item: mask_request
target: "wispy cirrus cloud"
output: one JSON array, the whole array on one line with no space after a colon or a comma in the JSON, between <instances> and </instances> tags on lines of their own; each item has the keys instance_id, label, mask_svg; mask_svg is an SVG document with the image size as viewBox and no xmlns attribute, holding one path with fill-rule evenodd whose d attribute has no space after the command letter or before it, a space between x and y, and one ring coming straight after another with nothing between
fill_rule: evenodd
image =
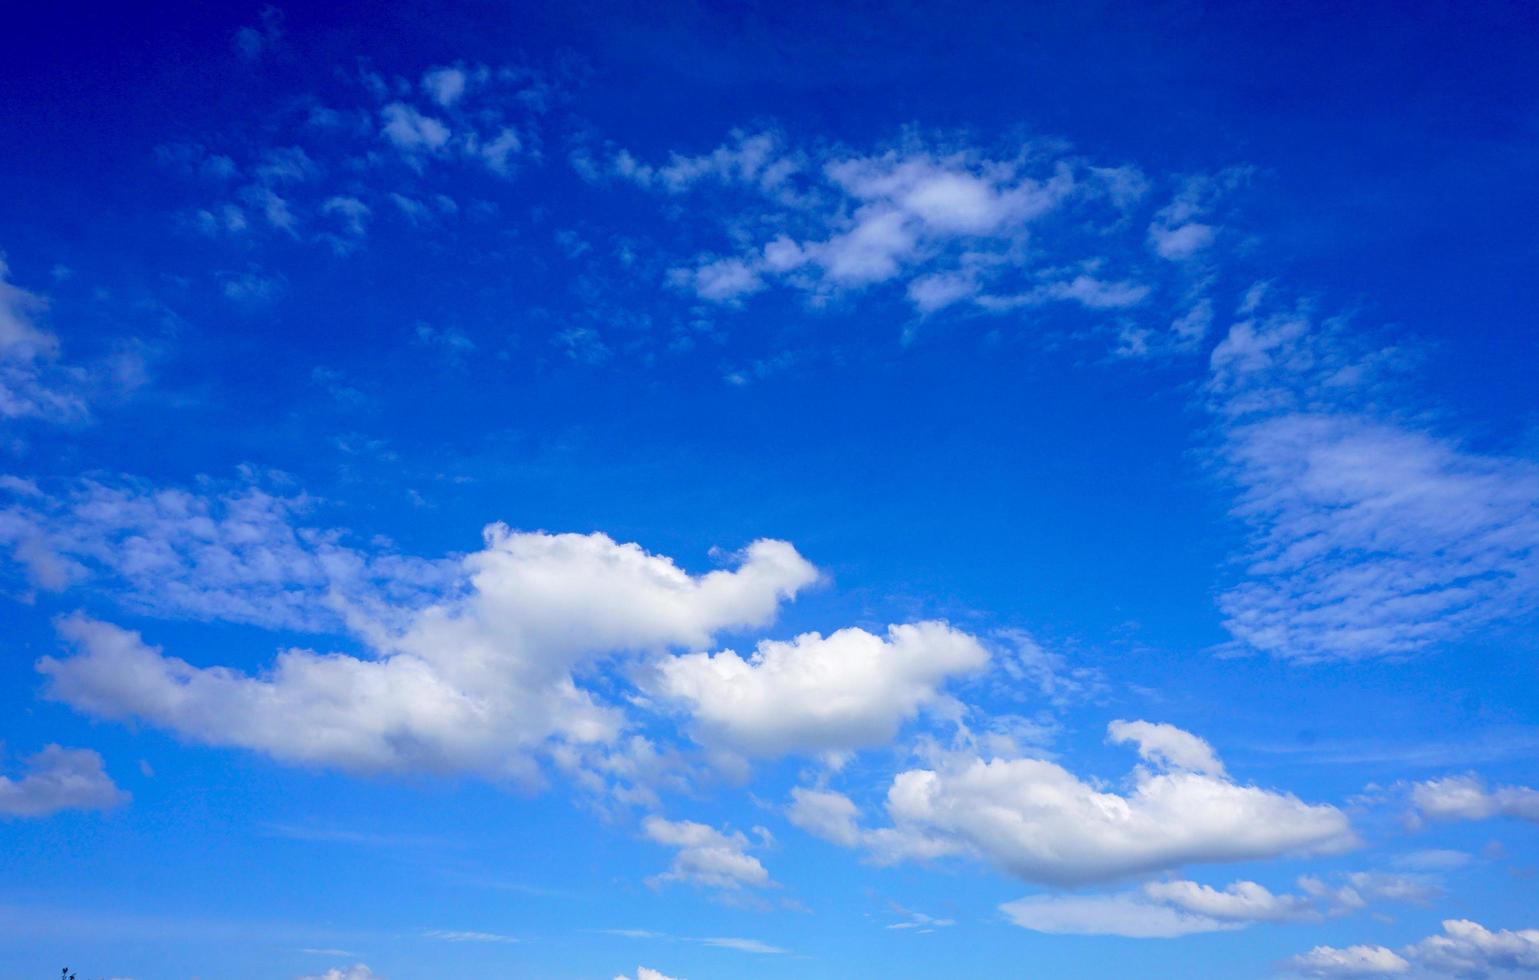
<instances>
[{"instance_id":1,"label":"wispy cirrus cloud","mask_svg":"<svg viewBox=\"0 0 1539 980\"><path fill-rule=\"evenodd\" d=\"M885 287L922 317L948 310L1005 315L1066 303L1111 318L1123 337L1117 352L1133 356L1194 347L1208 328L1204 251L1224 233L1219 204L1240 181L1229 171L1219 177L1154 180L1130 166L1097 166L1053 139L1025 140L993 152L963 140L911 130L887 145L862 150L830 145L798 145L781 130L734 131L722 145L699 154L675 152L663 161L645 162L625 149L581 147L571 156L575 169L590 182L634 185L660 196L665 211L688 200L693 256L681 256L665 278L673 287L709 304L734 307L767 290L791 290L816 309ZM1151 326L1148 302L1157 296L1180 307L1168 328ZM1158 203L1162 183L1175 185L1168 202Z\"/></svg>"},{"instance_id":2,"label":"wispy cirrus cloud","mask_svg":"<svg viewBox=\"0 0 1539 980\"><path fill-rule=\"evenodd\" d=\"M55 423L82 422L90 417L93 402L126 395L146 381L146 367L143 355L126 346L113 355L91 361L66 360L60 335L44 323L49 303L44 295L15 284L4 254L0 251L0 421L31 419Z\"/></svg>"},{"instance_id":3,"label":"wispy cirrus cloud","mask_svg":"<svg viewBox=\"0 0 1539 980\"><path fill-rule=\"evenodd\" d=\"M1218 468L1240 493L1234 512L1251 533L1243 578L1223 590L1218 602L1238 647L1304 662L1408 655L1458 637L1484 625L1525 615L1539 606L1539 460L1474 450L1398 406L1406 400L1385 370L1400 357L1393 349L1373 350L1346 336L1339 325L1318 323L1304 310L1267 313L1251 306L1212 352L1208 394L1218 424Z\"/></svg>"}]
</instances>

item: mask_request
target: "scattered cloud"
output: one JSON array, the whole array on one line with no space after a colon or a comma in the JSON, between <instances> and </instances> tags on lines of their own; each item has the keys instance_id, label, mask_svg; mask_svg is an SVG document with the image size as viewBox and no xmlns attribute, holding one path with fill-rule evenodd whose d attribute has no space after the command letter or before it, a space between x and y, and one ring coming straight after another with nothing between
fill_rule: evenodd
<instances>
[{"instance_id":1,"label":"scattered cloud","mask_svg":"<svg viewBox=\"0 0 1539 980\"><path fill-rule=\"evenodd\" d=\"M689 821L670 821L655 815L644 820L643 829L648 840L677 849L670 869L648 880L653 883L681 882L730 891L748 887L764 887L773 884L762 863L748 852L755 844L739 831L725 833L707 825ZM727 941L701 940L714 945L722 945Z\"/></svg>"},{"instance_id":2,"label":"scattered cloud","mask_svg":"<svg viewBox=\"0 0 1539 980\"><path fill-rule=\"evenodd\" d=\"M919 934L927 934L943 928L948 928L957 924L954 919L937 917L901 906L896 903L891 903L892 911L900 917L899 921L888 924L886 928L890 930L910 930Z\"/></svg>"},{"instance_id":3,"label":"scattered cloud","mask_svg":"<svg viewBox=\"0 0 1539 980\"><path fill-rule=\"evenodd\" d=\"M1334 887L1308 875L1297 880L1301 894L1276 893L1253 881L1240 880L1221 888L1181 879L1148 882L1135 890L1101 895L1038 895L1003 904L1000 909L1017 925L1040 932L1124 936L1136 938L1170 938L1189 934L1240 929L1257 923L1308 922L1363 909L1371 900L1425 902L1442 892L1423 876L1354 871L1337 877L1342 883Z\"/></svg>"},{"instance_id":4,"label":"scattered cloud","mask_svg":"<svg viewBox=\"0 0 1539 980\"><path fill-rule=\"evenodd\" d=\"M571 162L591 182L631 184L659 195L671 211L681 199L691 201L684 249L695 247L695 254L674 264L666 279L674 287L705 303L732 306L772 289L792 290L814 308L878 287L890 287L923 317L951 308L998 314L1064 303L1107 315L1138 308L1157 293L1172 293L1197 310L1203 300L1201 279L1181 265L1218 236L1214 214L1233 181L1228 177L1183 179L1177 197L1151 216L1142 208L1151 182L1131 167L1097 167L1052 140L1025 141L995 152L913 129L892 144L862 152L843 147L796 147L784 133L734 131L722 145L699 155L673 153L666 162L647 163L624 149L579 149ZM1194 347L1207 326L1194 315L1165 335L1142 327L1138 352ZM1145 214L1156 259L1126 233L1134 212Z\"/></svg>"},{"instance_id":5,"label":"scattered cloud","mask_svg":"<svg viewBox=\"0 0 1539 980\"><path fill-rule=\"evenodd\" d=\"M1318 947L1289 961L1288 966L1295 972L1314 977L1353 977L1407 974L1415 970L1418 976L1473 978L1527 974L1539 970L1539 929L1491 930L1475 922L1461 919L1449 919L1442 922L1442 932L1394 951L1382 946Z\"/></svg>"},{"instance_id":6,"label":"scattered cloud","mask_svg":"<svg viewBox=\"0 0 1539 980\"><path fill-rule=\"evenodd\" d=\"M59 592L86 581L114 595L131 611L162 617L220 620L316 631L334 631L343 627L345 604L362 601L382 615L386 606L417 608L451 584L457 565L452 559L432 561L350 548L339 531L304 526L301 521L317 502L303 495L280 496L249 480L233 486L209 485L202 493L130 483L113 485L86 480L57 495L12 492L14 503L0 510L0 543L33 587Z\"/></svg>"},{"instance_id":7,"label":"scattered cloud","mask_svg":"<svg viewBox=\"0 0 1539 980\"><path fill-rule=\"evenodd\" d=\"M1244 923L1224 922L1152 901L1138 893L1127 894L1084 896L1035 896L1006 903L999 908L1013 924L1033 931L1056 934L1118 935L1134 938L1170 938L1189 934L1240 928Z\"/></svg>"},{"instance_id":8,"label":"scattered cloud","mask_svg":"<svg viewBox=\"0 0 1539 980\"><path fill-rule=\"evenodd\" d=\"M385 980L384 976L374 973L366 964L358 963L348 967L332 967L322 974L308 975L298 978L298 980Z\"/></svg>"},{"instance_id":9,"label":"scattered cloud","mask_svg":"<svg viewBox=\"0 0 1539 980\"><path fill-rule=\"evenodd\" d=\"M481 931L447 930L430 930L423 933L428 938L451 942L462 943L466 942L478 943L510 944L520 942L517 938L506 935Z\"/></svg>"},{"instance_id":10,"label":"scattered cloud","mask_svg":"<svg viewBox=\"0 0 1539 980\"><path fill-rule=\"evenodd\" d=\"M1479 777L1471 774L1415 783L1411 790L1411 801L1420 815L1432 820L1483 820L1498 816L1508 816L1539 824L1539 790L1521 786L1504 786L1488 789Z\"/></svg>"},{"instance_id":11,"label":"scattered cloud","mask_svg":"<svg viewBox=\"0 0 1539 980\"><path fill-rule=\"evenodd\" d=\"M1221 469L1240 492L1235 513L1252 532L1245 579L1222 592L1219 602L1238 647L1305 662L1407 655L1495 620L1521 615L1539 603L1539 462L1477 452L1386 409L1374 407L1392 396L1380 375L1397 354L1391 350L1353 353L1337 327L1315 325L1305 313L1261 314L1236 323L1212 353L1209 394L1219 419Z\"/></svg>"},{"instance_id":12,"label":"scattered cloud","mask_svg":"<svg viewBox=\"0 0 1539 980\"><path fill-rule=\"evenodd\" d=\"M400 76L385 77L364 69L346 76L325 102L315 96L287 100L263 119L257 136L234 127L207 145L200 142L168 144L157 149L159 162L188 181L192 203L178 214L181 226L211 238L247 240L266 232L323 245L343 256L365 245L374 222L396 220L411 226L459 215L463 204L452 195L478 194L477 180L504 181L540 161L543 121L551 100L551 86L538 71L521 67L459 64L429 67L417 85ZM264 13L264 28L243 28L237 46L253 60L279 41L278 18Z\"/></svg>"},{"instance_id":13,"label":"scattered cloud","mask_svg":"<svg viewBox=\"0 0 1539 980\"><path fill-rule=\"evenodd\" d=\"M484 549L459 558L453 586L431 601L385 619L370 616L368 600L343 608L348 627L372 650L368 657L289 648L266 671L252 676L224 667L197 667L147 644L138 634L79 614L59 621L59 633L76 652L63 658L43 657L36 667L48 680L48 696L98 717L144 720L201 743L249 748L291 762L356 770L470 771L496 778L537 779L537 757L554 743L595 744L615 742L626 724L622 710L599 703L575 681L573 672L612 654L705 644L718 629L767 624L782 602L816 579L816 570L785 542L759 541L746 548L735 567L691 577L668 559L604 536L518 532L494 524L486 529Z\"/></svg>"},{"instance_id":14,"label":"scattered cloud","mask_svg":"<svg viewBox=\"0 0 1539 980\"><path fill-rule=\"evenodd\" d=\"M35 818L70 809L107 810L127 801L130 795L118 788L106 772L101 756L93 750L65 748L52 743L24 761L23 773L17 778L0 775L0 816Z\"/></svg>"},{"instance_id":15,"label":"scattered cloud","mask_svg":"<svg viewBox=\"0 0 1539 980\"><path fill-rule=\"evenodd\" d=\"M704 945L760 955L780 955L789 954L788 950L755 939L732 937L707 937L696 940Z\"/></svg>"},{"instance_id":16,"label":"scattered cloud","mask_svg":"<svg viewBox=\"0 0 1539 980\"><path fill-rule=\"evenodd\" d=\"M233 45L237 53L246 61L257 61L265 54L273 50L283 38L283 14L279 9L271 5L265 5L260 10L257 24L244 26L234 34Z\"/></svg>"},{"instance_id":17,"label":"scattered cloud","mask_svg":"<svg viewBox=\"0 0 1539 980\"><path fill-rule=\"evenodd\" d=\"M786 810L787 817L792 824L815 836L845 847L856 847L862 839L862 831L858 825L859 809L848 797L835 791L797 787L791 791L792 799Z\"/></svg>"},{"instance_id":18,"label":"scattered cloud","mask_svg":"<svg viewBox=\"0 0 1539 980\"><path fill-rule=\"evenodd\" d=\"M891 827L861 830L856 839L883 862L962 855L984 860L1024 880L1059 886L1079 885L1194 864L1255 860L1288 854L1340 852L1358 843L1346 816L1333 805L1304 803L1295 796L1235 782L1195 737L1168 727L1113 723L1122 740L1143 740L1144 756L1154 767L1136 766L1125 796L1081 779L1058 764L1035 758L983 758L965 753L943 754L936 769L910 769L895 776L885 800ZM793 799L792 810L804 828L843 843L850 840L848 809L822 791Z\"/></svg>"},{"instance_id":19,"label":"scattered cloud","mask_svg":"<svg viewBox=\"0 0 1539 980\"><path fill-rule=\"evenodd\" d=\"M1365 977L1402 974L1410 971L1410 963L1392 950L1382 946L1357 945L1344 948L1339 948L1322 945L1291 959L1288 965L1294 972L1313 977Z\"/></svg>"},{"instance_id":20,"label":"scattered cloud","mask_svg":"<svg viewBox=\"0 0 1539 980\"><path fill-rule=\"evenodd\" d=\"M635 975L634 980L683 980L679 978L672 977L654 969L644 966L638 966ZM632 978L625 975L617 975L613 980L632 980Z\"/></svg>"},{"instance_id":21,"label":"scattered cloud","mask_svg":"<svg viewBox=\"0 0 1539 980\"><path fill-rule=\"evenodd\" d=\"M89 363L69 362L62 357L63 346L57 334L42 324L49 305L45 297L14 284L4 254L0 252L0 421L32 419L55 423L81 422L89 418L92 402L126 395L144 383L146 376L144 358L129 345L108 357Z\"/></svg>"},{"instance_id":22,"label":"scattered cloud","mask_svg":"<svg viewBox=\"0 0 1539 980\"><path fill-rule=\"evenodd\" d=\"M739 751L752 756L775 756L791 752L838 753L885 744L894 738L901 723L940 697L939 690L948 677L981 669L988 663L988 654L976 639L939 621L889 626L885 638L854 627L827 635L805 633L787 642L765 640L747 660L730 650L678 656L659 663L655 693L686 705L695 725L695 738L708 745Z\"/></svg>"}]
</instances>

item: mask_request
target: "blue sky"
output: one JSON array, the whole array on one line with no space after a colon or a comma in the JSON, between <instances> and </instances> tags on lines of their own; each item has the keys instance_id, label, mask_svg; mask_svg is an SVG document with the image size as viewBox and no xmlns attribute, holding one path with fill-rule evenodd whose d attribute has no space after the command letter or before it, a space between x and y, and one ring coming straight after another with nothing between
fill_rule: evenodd
<instances>
[{"instance_id":1,"label":"blue sky","mask_svg":"<svg viewBox=\"0 0 1539 980\"><path fill-rule=\"evenodd\" d=\"M644 12L614 4L41 5L12 11L0 43L0 544L0 975L160 978L601 978L1049 976L1450 977L1539 975L1539 647L1539 358L1530 281L1539 253L1539 22L1525 4L1369 4L696 5Z\"/></svg>"}]
</instances>

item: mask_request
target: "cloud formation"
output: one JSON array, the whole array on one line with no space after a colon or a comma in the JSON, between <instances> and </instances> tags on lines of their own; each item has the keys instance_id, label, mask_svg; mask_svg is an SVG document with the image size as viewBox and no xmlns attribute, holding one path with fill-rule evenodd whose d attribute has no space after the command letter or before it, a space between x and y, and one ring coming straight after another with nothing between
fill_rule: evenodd
<instances>
[{"instance_id":1,"label":"cloud formation","mask_svg":"<svg viewBox=\"0 0 1539 980\"><path fill-rule=\"evenodd\" d=\"M98 717L145 720L198 742L247 748L292 762L362 770L471 771L494 777L535 778L536 757L552 743L613 743L625 726L620 710L599 703L575 681L573 673L609 655L703 645L720 629L765 625L781 604L816 578L816 570L786 542L758 541L742 552L737 567L691 577L670 560L603 536L518 532L493 524L485 532L485 548L460 559L458 588L395 623L354 616L350 625L371 651L368 657L294 649L283 651L270 669L256 676L223 667L198 667L146 644L139 634L78 615L59 622L59 633L77 652L72 656L39 660L49 696Z\"/></svg>"},{"instance_id":2,"label":"cloud formation","mask_svg":"<svg viewBox=\"0 0 1539 980\"><path fill-rule=\"evenodd\" d=\"M474 200L460 198L478 179L507 180L540 161L544 118L550 106L552 88L540 73L524 67L456 63L429 67L417 81L362 70L342 78L342 86L325 100L313 95L289 101L264 119L260 137L231 131L207 146L200 142L163 144L157 152L163 166L187 180L193 203L179 215L183 228L212 238L246 240L265 235L322 245L341 255L355 251L368 239L372 220L394 220L408 227L455 220ZM277 35L246 28L240 48L254 58L276 42Z\"/></svg>"},{"instance_id":3,"label":"cloud formation","mask_svg":"<svg viewBox=\"0 0 1539 980\"><path fill-rule=\"evenodd\" d=\"M634 980L683 980L679 978L672 977L654 969L644 966L638 966L635 973ZM615 976L614 980L633 980L633 978L623 974Z\"/></svg>"},{"instance_id":4,"label":"cloud formation","mask_svg":"<svg viewBox=\"0 0 1539 980\"><path fill-rule=\"evenodd\" d=\"M722 145L701 154L674 153L664 162L647 163L625 150L580 148L571 160L580 174L594 183L617 182L645 188L670 203L689 199L694 256L674 264L668 283L707 303L733 306L770 289L792 289L816 308L865 290L887 286L922 317L950 309L999 314L1067 303L1106 314L1139 309L1156 293L1169 292L1188 305L1200 302L1204 277L1188 265L1222 233L1214 214L1218 201L1236 182L1228 178L1183 180L1170 203L1156 209L1145 207L1154 183L1132 167L1096 166L1051 140L1026 141L995 151L912 130L889 145L860 151L844 147L796 146L778 130L735 132ZM1123 354L1190 348L1200 339L1207 322L1190 316L1167 331L1123 321ZM1149 248L1127 232L1134 213L1148 221Z\"/></svg>"},{"instance_id":5,"label":"cloud formation","mask_svg":"<svg viewBox=\"0 0 1539 980\"><path fill-rule=\"evenodd\" d=\"M11 504L0 510L0 542L34 587L57 592L86 581L117 596L132 611L159 617L227 621L312 631L341 630L349 605L367 605L370 615L385 616L389 607L416 608L451 585L458 566L451 560L430 561L384 552L369 553L348 545L344 533L301 523L315 503L302 495L281 496L251 484L196 493L180 489L85 481L54 497L31 485L11 490Z\"/></svg>"},{"instance_id":6,"label":"cloud formation","mask_svg":"<svg viewBox=\"0 0 1539 980\"><path fill-rule=\"evenodd\" d=\"M1539 929L1493 930L1471 920L1449 919L1442 922L1442 932L1401 948L1398 952L1382 946L1318 947L1289 961L1288 965L1294 972L1313 977L1354 977L1407 974L1415 970L1417 975L1444 977L1478 978L1496 975L1525 975L1539 970Z\"/></svg>"},{"instance_id":7,"label":"cloud formation","mask_svg":"<svg viewBox=\"0 0 1539 980\"><path fill-rule=\"evenodd\" d=\"M696 725L697 740L762 758L789 753L838 753L885 744L893 739L902 723L939 698L939 688L949 677L980 669L988 663L989 655L976 639L939 621L890 626L885 638L854 627L827 635L805 633L787 642L763 640L746 660L731 650L684 655L661 663L655 693L686 705Z\"/></svg>"},{"instance_id":8,"label":"cloud formation","mask_svg":"<svg viewBox=\"0 0 1539 980\"><path fill-rule=\"evenodd\" d=\"M1305 803L1294 796L1232 781L1212 754L1195 751L1206 742L1167 726L1123 722L1112 726L1120 742L1141 734L1145 757L1157 767L1135 767L1125 796L1088 783L1054 762L1030 758L984 758L960 753L947 756L937 768L902 771L893 780L885 801L891 826L861 831L853 838L883 861L963 855L986 861L1024 880L1058 886L1073 886L1196 864L1262 859L1293 853L1333 853L1357 843L1345 814L1331 805ZM852 840L849 808L828 791L804 792L793 799L791 811L801 827L844 844ZM1154 748L1180 745L1173 758Z\"/></svg>"},{"instance_id":9,"label":"cloud formation","mask_svg":"<svg viewBox=\"0 0 1539 980\"><path fill-rule=\"evenodd\" d=\"M1421 815L1431 820L1483 820L1498 816L1508 816L1539 824L1539 790L1521 786L1504 786L1489 790L1481 779L1474 775L1463 775L1415 783L1411 790L1411 801Z\"/></svg>"},{"instance_id":10,"label":"cloud formation","mask_svg":"<svg viewBox=\"0 0 1539 980\"><path fill-rule=\"evenodd\" d=\"M1406 655L1459 636L1483 624L1526 614L1539 604L1539 464L1529 459L1479 453L1381 406L1395 396L1383 376L1396 351L1355 351L1335 327L1317 325L1303 312L1264 314L1252 309L1212 352L1209 395L1220 426L1219 467L1240 493L1235 513L1251 531L1246 578L1220 595L1226 626L1242 648L1305 662Z\"/></svg>"},{"instance_id":11,"label":"cloud formation","mask_svg":"<svg viewBox=\"0 0 1539 980\"><path fill-rule=\"evenodd\" d=\"M690 821L671 821L655 815L644 820L643 830L648 840L677 849L670 869L648 880L653 883L681 882L733 892L746 887L764 887L774 884L760 860L747 852L755 845L740 831L725 833L707 825Z\"/></svg>"},{"instance_id":12,"label":"cloud formation","mask_svg":"<svg viewBox=\"0 0 1539 980\"><path fill-rule=\"evenodd\" d=\"M101 756L93 750L65 748L51 743L41 751L25 760L23 773L18 779L0 775L0 816L31 818L46 816L67 809L108 810L128 800L130 795L118 788L106 772Z\"/></svg>"},{"instance_id":13,"label":"cloud formation","mask_svg":"<svg viewBox=\"0 0 1539 980\"><path fill-rule=\"evenodd\" d=\"M54 423L82 422L91 416L91 404L105 397L127 394L145 381L145 365L142 357L127 347L112 355L90 363L71 362L63 357L63 345L57 333L43 325L49 302L44 296L14 284L4 253L0 251L0 421L30 419Z\"/></svg>"}]
</instances>

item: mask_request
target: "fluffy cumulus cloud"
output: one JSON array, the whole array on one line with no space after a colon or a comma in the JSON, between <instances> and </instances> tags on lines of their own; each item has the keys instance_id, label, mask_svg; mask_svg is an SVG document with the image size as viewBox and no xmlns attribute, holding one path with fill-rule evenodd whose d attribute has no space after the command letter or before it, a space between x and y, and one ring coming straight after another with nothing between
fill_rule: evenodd
<instances>
[{"instance_id":1,"label":"fluffy cumulus cloud","mask_svg":"<svg viewBox=\"0 0 1539 980\"><path fill-rule=\"evenodd\" d=\"M1429 894L1424 885L1417 889L1393 875L1356 873L1345 876L1348 883L1333 887L1309 877L1299 879L1300 894L1275 893L1257 882L1241 880L1220 888L1188 880L1154 881L1130 891L1097 895L1039 895L1005 903L1000 909L1017 925L1040 932L1125 936L1136 938L1169 938L1196 933L1239 929L1258 923L1313 921L1362 908L1370 898L1419 900Z\"/></svg>"},{"instance_id":2,"label":"fluffy cumulus cloud","mask_svg":"<svg viewBox=\"0 0 1539 980\"><path fill-rule=\"evenodd\" d=\"M1211 753L1196 751L1204 742L1168 726L1116 723L1113 735L1118 740L1135 740L1155 767L1136 766L1125 794L1085 781L1054 762L1032 758L984 758L962 753L948 755L934 768L903 771L894 778L884 803L891 826L859 831L854 838L882 861L964 854L986 861L1024 880L1059 886L1078 885L1193 864L1263 859L1285 854L1338 852L1357 843L1345 814L1331 805L1306 803L1291 795L1233 781ZM803 827L846 844L851 838L849 811L824 791L794 799L791 810ZM1239 901L1233 894L1213 901Z\"/></svg>"},{"instance_id":3,"label":"fluffy cumulus cloud","mask_svg":"<svg viewBox=\"0 0 1539 980\"><path fill-rule=\"evenodd\" d=\"M730 650L713 654L697 653L673 658L660 664L656 693L688 706L699 740L755 756L773 756L791 752L843 752L887 743L895 736L901 723L940 697L939 688L951 676L979 669L988 663L989 655L976 639L937 621L891 626L884 637L853 627L825 636L808 632L789 641L762 641L747 659Z\"/></svg>"},{"instance_id":4,"label":"fluffy cumulus cloud","mask_svg":"<svg viewBox=\"0 0 1539 980\"><path fill-rule=\"evenodd\" d=\"M704 824L690 821L672 821L653 815L644 820L643 831L650 841L677 849L670 869L649 879L652 883L681 882L712 888L734 891L747 887L764 887L772 884L769 874L759 859L748 852L755 844L740 831L724 832ZM761 841L768 833L759 830Z\"/></svg>"},{"instance_id":5,"label":"fluffy cumulus cloud","mask_svg":"<svg viewBox=\"0 0 1539 980\"><path fill-rule=\"evenodd\" d=\"M1063 302L1110 313L1134 310L1160 290L1170 290L1188 305L1200 304L1202 287L1183 262L1213 242L1221 229L1211 216L1229 181L1185 180L1173 202L1145 213L1155 256L1127 234L1130 215L1142 210L1152 183L1133 168L1095 166L1050 140L1017 144L997 153L912 131L892 145L860 152L830 147L796 147L780 132L736 133L723 145L699 155L674 154L665 162L645 163L624 150L580 151L572 161L589 180L632 183L669 198L700 202L689 211L692 231L716 230L689 238L698 251L671 271L672 284L710 303L735 304L773 286L797 290L815 307L862 290L888 285L922 316L953 306L998 314ZM1162 347L1189 347L1201 338L1192 321L1165 337L1141 327L1139 353Z\"/></svg>"},{"instance_id":6,"label":"fluffy cumulus cloud","mask_svg":"<svg viewBox=\"0 0 1539 980\"><path fill-rule=\"evenodd\" d=\"M459 579L447 594L388 622L375 620L356 610L350 621L368 656L285 649L270 668L256 675L220 666L196 666L148 644L138 634L82 616L69 617L58 627L75 654L38 661L51 697L98 717L142 719L198 742L244 747L294 762L364 770L468 770L496 776L534 777L537 756L552 743L609 743L625 728L620 710L600 703L574 679L574 673L612 654L704 645L719 629L764 625L782 603L816 578L816 571L788 543L765 540L749 545L734 568L691 576L668 559L601 535L524 533L495 524L486 530L485 547L459 560Z\"/></svg>"},{"instance_id":7,"label":"fluffy cumulus cloud","mask_svg":"<svg viewBox=\"0 0 1539 980\"><path fill-rule=\"evenodd\" d=\"M1470 920L1451 919L1442 921L1442 932L1395 951L1382 946L1359 945L1342 948L1320 946L1292 959L1288 964L1294 972L1313 977L1360 977L1414 973L1419 976L1470 978L1529 975L1539 971L1539 929L1493 930Z\"/></svg>"},{"instance_id":8,"label":"fluffy cumulus cloud","mask_svg":"<svg viewBox=\"0 0 1539 980\"><path fill-rule=\"evenodd\" d=\"M1405 952L1409 958L1435 971L1462 977L1475 977L1507 971L1529 974L1539 971L1539 929L1492 930L1470 920L1445 920L1442 924L1443 933L1429 937L1407 948Z\"/></svg>"},{"instance_id":9,"label":"fluffy cumulus cloud","mask_svg":"<svg viewBox=\"0 0 1539 980\"><path fill-rule=\"evenodd\" d=\"M25 760L22 774L16 778L0 775L0 816L23 817L41 817L68 809L107 810L127 800L129 795L119 789L105 771L101 756L93 750L64 748L54 744Z\"/></svg>"},{"instance_id":10,"label":"fluffy cumulus cloud","mask_svg":"<svg viewBox=\"0 0 1539 980\"><path fill-rule=\"evenodd\" d=\"M1385 946L1357 945L1341 948L1322 945L1292 958L1288 964L1293 972L1312 977L1366 977L1404 974L1410 970L1410 962Z\"/></svg>"},{"instance_id":11,"label":"fluffy cumulus cloud","mask_svg":"<svg viewBox=\"0 0 1539 980\"><path fill-rule=\"evenodd\" d=\"M1303 661L1406 655L1487 623L1530 613L1539 601L1539 465L1529 459L1476 452L1383 406L1395 395L1384 376L1395 351L1354 351L1338 330L1294 311L1264 315L1253 309L1212 352L1209 391L1220 428L1219 467L1240 493L1235 512L1252 533L1247 576L1220 596L1227 626L1241 647Z\"/></svg>"},{"instance_id":12,"label":"fluffy cumulus cloud","mask_svg":"<svg viewBox=\"0 0 1539 980\"><path fill-rule=\"evenodd\" d=\"M1539 823L1539 790L1520 786L1487 787L1483 780L1472 774L1415 783L1411 790L1411 802L1422 816L1434 820L1481 820L1499 816L1507 816Z\"/></svg>"},{"instance_id":13,"label":"fluffy cumulus cloud","mask_svg":"<svg viewBox=\"0 0 1539 980\"><path fill-rule=\"evenodd\" d=\"M1157 765L1165 765L1197 773L1224 776L1224 768L1209 743L1199 737L1169 724L1156 724L1143 721L1128 721L1116 720L1108 725L1109 739L1115 743L1136 745L1140 758Z\"/></svg>"}]
</instances>

